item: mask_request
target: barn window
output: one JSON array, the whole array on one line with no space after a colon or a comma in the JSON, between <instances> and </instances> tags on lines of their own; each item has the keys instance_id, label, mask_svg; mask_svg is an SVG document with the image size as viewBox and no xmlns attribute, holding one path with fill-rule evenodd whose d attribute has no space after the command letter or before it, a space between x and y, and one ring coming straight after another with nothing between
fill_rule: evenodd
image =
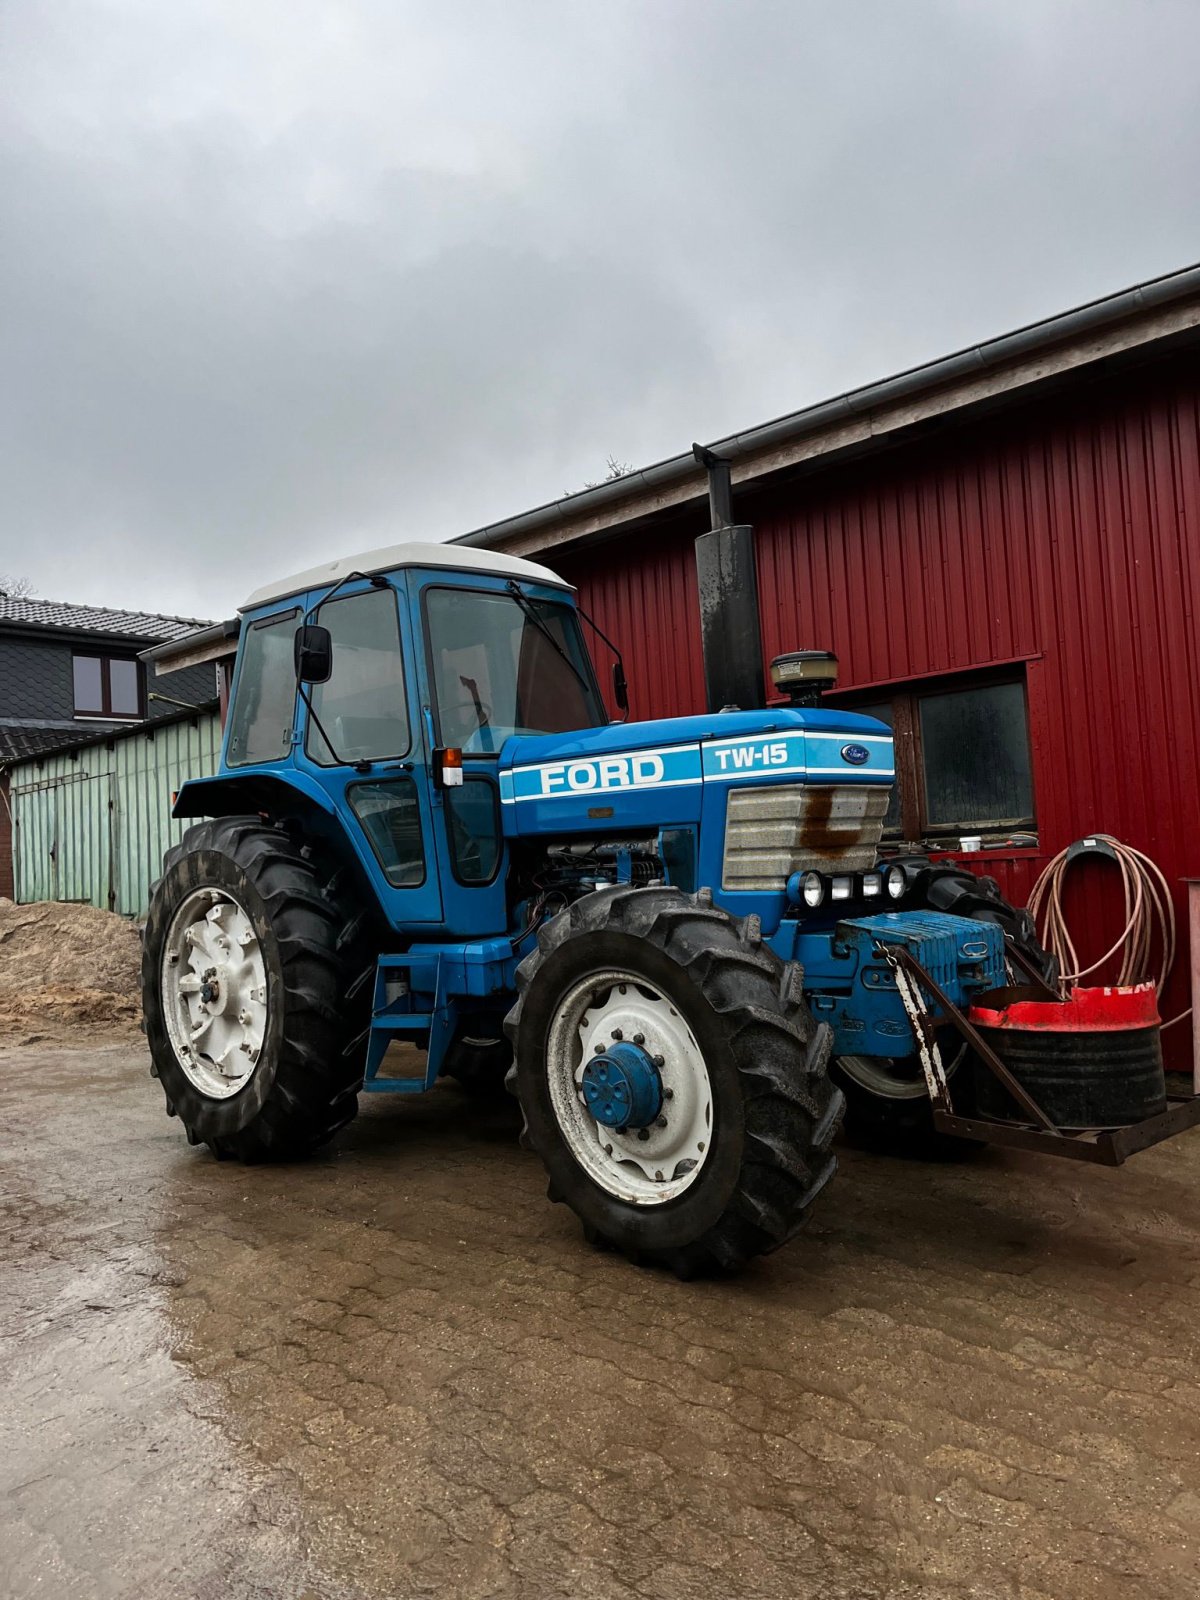
<instances>
[{"instance_id":1,"label":"barn window","mask_svg":"<svg viewBox=\"0 0 1200 1600\"><path fill-rule=\"evenodd\" d=\"M897 779L885 825L885 833L893 838L954 846L959 835L979 833L996 839L1030 832L1036 827L1024 675L1009 674L945 679L890 688L885 696L848 700L855 710L879 717L894 729Z\"/></svg>"},{"instance_id":2,"label":"barn window","mask_svg":"<svg viewBox=\"0 0 1200 1600\"><path fill-rule=\"evenodd\" d=\"M76 717L99 717L108 720L140 720L144 714L140 668L135 659L76 653L73 658L74 709Z\"/></svg>"}]
</instances>

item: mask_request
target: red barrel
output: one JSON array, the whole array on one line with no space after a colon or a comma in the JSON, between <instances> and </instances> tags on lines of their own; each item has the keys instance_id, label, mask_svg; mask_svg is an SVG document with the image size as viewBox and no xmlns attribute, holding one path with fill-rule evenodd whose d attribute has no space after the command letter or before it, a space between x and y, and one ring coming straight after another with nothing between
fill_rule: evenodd
<instances>
[{"instance_id":1,"label":"red barrel","mask_svg":"<svg viewBox=\"0 0 1200 1600\"><path fill-rule=\"evenodd\" d=\"M1160 1021L1154 984L1126 987L1077 988L1063 1002L1025 998L1029 990L1017 991L1006 1005L1004 990L985 997L969 1011L969 1018L1002 1061L1056 1126L1066 1129L1104 1128L1129 1125L1166 1110L1166 1092L1160 1041ZM977 1108L982 1115L1003 1120L1029 1120L992 1073L979 1061L975 1066Z\"/></svg>"}]
</instances>

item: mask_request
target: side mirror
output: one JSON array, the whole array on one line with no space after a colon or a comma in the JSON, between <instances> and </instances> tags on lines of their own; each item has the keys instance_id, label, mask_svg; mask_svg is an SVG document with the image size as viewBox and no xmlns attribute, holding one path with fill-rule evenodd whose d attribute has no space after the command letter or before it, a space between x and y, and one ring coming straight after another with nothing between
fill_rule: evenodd
<instances>
[{"instance_id":1,"label":"side mirror","mask_svg":"<svg viewBox=\"0 0 1200 1600\"><path fill-rule=\"evenodd\" d=\"M628 711L629 702L627 681L622 661L618 660L612 666L612 677L614 697L618 708L623 711Z\"/></svg>"},{"instance_id":2,"label":"side mirror","mask_svg":"<svg viewBox=\"0 0 1200 1600\"><path fill-rule=\"evenodd\" d=\"M332 638L329 630L321 625L305 624L297 629L294 641L294 661L297 681L308 684L320 684L329 680L332 672Z\"/></svg>"}]
</instances>

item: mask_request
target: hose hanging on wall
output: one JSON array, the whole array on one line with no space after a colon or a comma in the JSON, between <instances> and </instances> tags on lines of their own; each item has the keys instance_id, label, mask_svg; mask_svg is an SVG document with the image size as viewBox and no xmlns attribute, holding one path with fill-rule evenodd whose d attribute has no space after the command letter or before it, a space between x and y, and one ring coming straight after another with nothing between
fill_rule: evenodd
<instances>
[{"instance_id":1,"label":"hose hanging on wall","mask_svg":"<svg viewBox=\"0 0 1200 1600\"><path fill-rule=\"evenodd\" d=\"M1064 990L1097 972L1108 960L1120 955L1121 963L1115 985L1126 986L1152 981L1161 998L1176 955L1176 921L1167 881L1158 866L1145 854L1107 834L1089 835L1056 854L1042 871L1030 895L1027 908L1038 925L1042 944L1058 958ZM1071 863L1089 854L1099 854L1115 862L1121 873L1125 905L1125 926L1114 944L1092 964L1083 968L1063 911L1063 886ZM1190 1016L1190 1008L1162 1025L1168 1028ZM1153 963L1156 946L1160 959L1156 969Z\"/></svg>"}]
</instances>

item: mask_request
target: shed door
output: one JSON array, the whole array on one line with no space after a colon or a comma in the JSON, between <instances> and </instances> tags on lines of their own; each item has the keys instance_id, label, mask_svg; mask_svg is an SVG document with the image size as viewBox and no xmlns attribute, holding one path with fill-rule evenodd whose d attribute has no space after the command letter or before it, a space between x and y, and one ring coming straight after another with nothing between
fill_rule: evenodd
<instances>
[{"instance_id":1,"label":"shed door","mask_svg":"<svg viewBox=\"0 0 1200 1600\"><path fill-rule=\"evenodd\" d=\"M114 897L111 813L111 774L71 776L14 792L16 890L21 902L45 899L88 902L103 909L111 909Z\"/></svg>"},{"instance_id":2,"label":"shed door","mask_svg":"<svg viewBox=\"0 0 1200 1600\"><path fill-rule=\"evenodd\" d=\"M57 898L56 802L57 784L40 784L35 786L14 787L11 796L13 811L14 892L19 903Z\"/></svg>"}]
</instances>

